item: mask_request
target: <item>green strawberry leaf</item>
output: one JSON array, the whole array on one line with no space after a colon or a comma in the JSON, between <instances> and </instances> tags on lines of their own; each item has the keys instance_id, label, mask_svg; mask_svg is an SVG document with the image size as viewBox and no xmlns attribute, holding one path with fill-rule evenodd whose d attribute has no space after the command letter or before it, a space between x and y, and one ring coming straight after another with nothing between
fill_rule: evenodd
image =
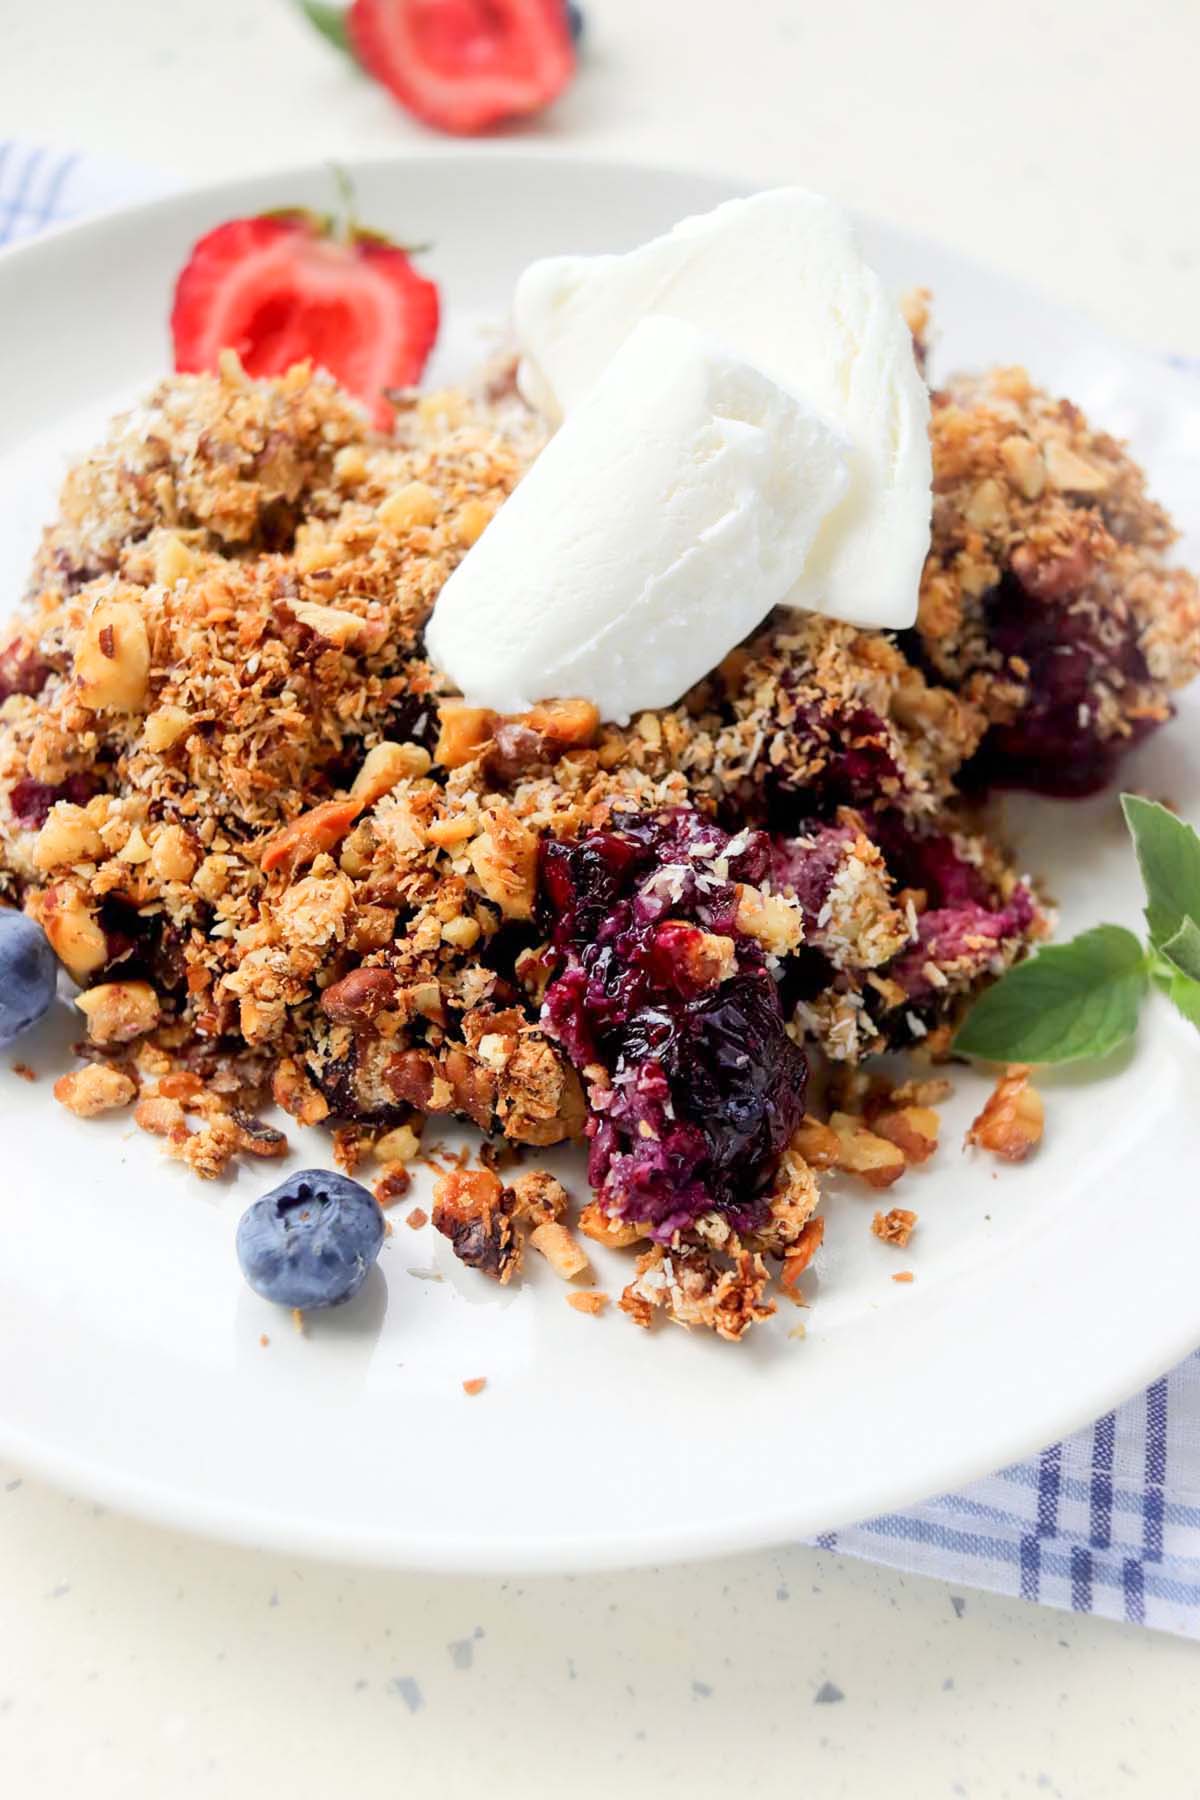
<instances>
[{"instance_id":1,"label":"green strawberry leaf","mask_svg":"<svg viewBox=\"0 0 1200 1800\"><path fill-rule=\"evenodd\" d=\"M1065 944L1045 947L1033 958L1013 968L981 996L955 1038L954 1047L959 1053L999 1063L1049 1064L1106 1056L1134 1034L1147 982L1147 958L1137 938L1124 928L1101 924Z\"/></svg>"},{"instance_id":2,"label":"green strawberry leaf","mask_svg":"<svg viewBox=\"0 0 1200 1800\"><path fill-rule=\"evenodd\" d=\"M1159 949L1179 932L1186 920L1200 917L1200 839L1194 829L1161 805L1128 793L1120 796L1124 815L1134 842L1146 892L1145 914L1152 944Z\"/></svg>"},{"instance_id":3,"label":"green strawberry leaf","mask_svg":"<svg viewBox=\"0 0 1200 1800\"><path fill-rule=\"evenodd\" d=\"M319 33L338 49L347 54L354 55L346 21L346 7L328 3L324 0L299 0L300 9Z\"/></svg>"},{"instance_id":4,"label":"green strawberry leaf","mask_svg":"<svg viewBox=\"0 0 1200 1800\"><path fill-rule=\"evenodd\" d=\"M1200 928L1193 918L1188 917L1172 936L1159 946L1159 955L1171 965L1175 974L1184 976L1200 984Z\"/></svg>"}]
</instances>

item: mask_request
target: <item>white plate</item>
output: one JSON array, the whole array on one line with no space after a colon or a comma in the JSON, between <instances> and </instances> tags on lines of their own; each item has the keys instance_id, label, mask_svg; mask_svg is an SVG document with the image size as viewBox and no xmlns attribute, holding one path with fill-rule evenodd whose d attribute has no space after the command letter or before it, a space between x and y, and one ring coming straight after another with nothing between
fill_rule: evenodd
<instances>
[{"instance_id":1,"label":"white plate","mask_svg":"<svg viewBox=\"0 0 1200 1800\"><path fill-rule=\"evenodd\" d=\"M198 1184L123 1118L83 1123L56 1106L49 1087L74 1028L66 1008L21 1047L41 1083L0 1075L6 1173L0 1193L0 1450L78 1488L158 1519L227 1537L375 1562L458 1570L564 1569L626 1564L756 1546L826 1529L965 1482L1081 1425L1165 1370L1200 1338L1200 1210L1194 1193L1200 1044L1164 1003L1154 1003L1134 1054L1109 1068L1046 1079L1047 1141L1033 1162L1010 1170L959 1153L962 1131L988 1084L965 1073L945 1114L944 1150L896 1196L920 1212L920 1232L902 1255L869 1236L873 1199L860 1190L831 1193L805 1341L790 1341L791 1307L739 1348L666 1327L646 1336L615 1313L596 1321L572 1312L548 1267L506 1292L459 1270L437 1234L397 1225L363 1298L342 1313L312 1318L306 1337L242 1286L232 1241L241 1208L278 1175L250 1168L228 1183ZM137 394L167 367L166 315L171 284L194 238L221 219L287 203L328 204L328 175L311 171L223 185L75 228L0 259L5 358L0 436L1 567L14 597L66 452L84 447L111 405ZM705 176L486 151L363 165L355 171L361 217L407 241L434 241L428 264L442 286L449 324L434 376L464 373L505 308L515 273L535 254L626 247L739 189ZM1200 388L1005 280L886 226L865 229L870 254L895 288L924 281L938 296L938 367L1018 360L1132 439L1180 514L1200 486ZM1114 798L1008 807L1028 867L1049 877L1067 932L1102 919L1138 924L1139 893ZM1129 765L1128 781L1200 814L1194 707ZM326 1139L308 1133L292 1165L328 1160ZM481 1374L487 1391L467 1399L460 1382Z\"/></svg>"}]
</instances>

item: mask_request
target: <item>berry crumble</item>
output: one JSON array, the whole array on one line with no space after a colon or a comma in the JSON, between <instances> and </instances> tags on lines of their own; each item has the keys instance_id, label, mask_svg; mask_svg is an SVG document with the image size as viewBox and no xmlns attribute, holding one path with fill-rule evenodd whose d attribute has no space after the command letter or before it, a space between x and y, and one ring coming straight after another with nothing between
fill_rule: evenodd
<instances>
[{"instance_id":1,"label":"berry crumble","mask_svg":"<svg viewBox=\"0 0 1200 1800\"><path fill-rule=\"evenodd\" d=\"M974 809L980 790L1008 782L1079 794L1106 780L1122 750L1171 715L1170 693L1196 672L1200 608L1194 579L1164 561L1171 530L1121 446L1012 370L954 382L933 399L934 530L915 630L895 636L781 608L677 704L613 725L585 700L557 699L508 718L465 703L425 655L423 633L440 588L539 453L544 434L500 364L474 390L403 396L387 434L328 379L303 366L256 381L226 352L217 373L171 377L69 475L19 615L0 639L0 896L36 920L79 990L87 1042L55 1093L82 1116L122 1107L200 1176L216 1176L236 1156L276 1158L287 1139L259 1116L272 1101L301 1125L329 1124L346 1169L374 1149L399 1198L424 1120L453 1115L486 1134L482 1166L441 1171L434 1222L465 1262L502 1281L516 1274L527 1241L568 1279L587 1265L577 1235L639 1253L619 1308L643 1325L658 1312L734 1340L773 1310L771 1275L790 1299L820 1240L819 1174L837 1167L882 1190L937 1145L936 1081L888 1084L858 1066L886 1049L942 1055L969 999L1049 930L1039 895ZM570 1196L530 1158L576 1139L588 1145L590 1195ZM821 1117L806 1097L812 1057L834 1102ZM878 1234L903 1245L916 1215L893 1207Z\"/></svg>"}]
</instances>

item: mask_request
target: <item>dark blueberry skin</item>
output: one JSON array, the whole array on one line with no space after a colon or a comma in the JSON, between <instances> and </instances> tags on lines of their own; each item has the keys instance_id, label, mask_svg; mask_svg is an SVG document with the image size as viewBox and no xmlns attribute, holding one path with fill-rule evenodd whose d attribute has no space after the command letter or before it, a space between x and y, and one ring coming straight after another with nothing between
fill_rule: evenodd
<instances>
[{"instance_id":1,"label":"dark blueberry skin","mask_svg":"<svg viewBox=\"0 0 1200 1800\"><path fill-rule=\"evenodd\" d=\"M42 928L19 911L6 908L0 911L0 1046L6 1046L43 1017L49 1008L56 992L57 961Z\"/></svg>"},{"instance_id":2,"label":"dark blueberry skin","mask_svg":"<svg viewBox=\"0 0 1200 1800\"><path fill-rule=\"evenodd\" d=\"M314 1169L293 1175L250 1206L239 1222L236 1243L239 1262L248 1284L262 1299L307 1312L347 1302L359 1289L379 1254L385 1231L383 1214L368 1189L339 1173Z\"/></svg>"},{"instance_id":3,"label":"dark blueberry skin","mask_svg":"<svg viewBox=\"0 0 1200 1800\"><path fill-rule=\"evenodd\" d=\"M583 35L585 27L585 17L582 9L571 0L567 0L566 9L568 26L573 43L578 45Z\"/></svg>"}]
</instances>

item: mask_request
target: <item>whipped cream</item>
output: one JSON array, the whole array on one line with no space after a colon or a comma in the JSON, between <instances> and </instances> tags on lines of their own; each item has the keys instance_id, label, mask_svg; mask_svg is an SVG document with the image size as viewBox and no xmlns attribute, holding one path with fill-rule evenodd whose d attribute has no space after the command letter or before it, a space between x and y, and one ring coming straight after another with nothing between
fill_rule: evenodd
<instances>
[{"instance_id":1,"label":"whipped cream","mask_svg":"<svg viewBox=\"0 0 1200 1800\"><path fill-rule=\"evenodd\" d=\"M829 514L785 598L788 604L868 627L902 629L915 623L920 573L929 543L931 473L928 393L915 365L909 331L879 278L861 257L850 222L831 202L799 188L781 188L727 203L626 254L551 258L531 264L517 284L513 319L522 360L519 379L524 397L553 421L572 417L637 322L651 312L682 320L717 338L730 353L758 367L850 442L849 477L841 504Z\"/></svg>"},{"instance_id":2,"label":"whipped cream","mask_svg":"<svg viewBox=\"0 0 1200 1800\"><path fill-rule=\"evenodd\" d=\"M619 332L610 326L589 379L557 328L546 341L561 345L568 417L442 590L426 633L428 652L471 702L511 713L553 697L586 696L610 719L624 723L635 711L672 704L801 583L818 535L844 502L855 452L851 441L793 392L681 317L626 317ZM782 315L789 309L786 288L773 296ZM577 327L586 336L594 328L587 312Z\"/></svg>"}]
</instances>

